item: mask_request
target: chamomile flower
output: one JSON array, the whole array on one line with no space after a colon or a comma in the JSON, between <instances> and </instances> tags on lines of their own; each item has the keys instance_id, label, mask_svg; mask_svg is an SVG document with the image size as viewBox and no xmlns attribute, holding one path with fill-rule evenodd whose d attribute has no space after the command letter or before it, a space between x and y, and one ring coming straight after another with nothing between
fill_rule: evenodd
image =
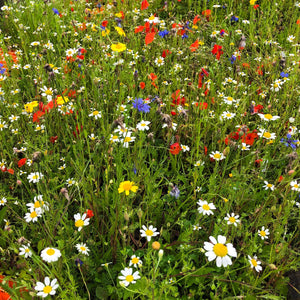
<instances>
[{"instance_id":1,"label":"chamomile flower","mask_svg":"<svg viewBox=\"0 0 300 300\"><path fill-rule=\"evenodd\" d=\"M226 237L224 236L218 235L217 240L212 236L209 237L210 241L211 242L205 242L204 244L204 248L207 252L204 254L208 257L208 261L212 261L212 260L216 259L216 263L217 267L223 267L221 266L227 267L228 265L232 265L232 262L230 256L233 257L237 257L237 253L235 249L231 243L224 244L226 243Z\"/></svg>"},{"instance_id":2,"label":"chamomile flower","mask_svg":"<svg viewBox=\"0 0 300 300\"><path fill-rule=\"evenodd\" d=\"M100 118L101 118L102 115L100 111L94 110L94 112L93 110L91 114L89 114L90 117L94 117L96 120Z\"/></svg>"},{"instance_id":3,"label":"chamomile flower","mask_svg":"<svg viewBox=\"0 0 300 300\"><path fill-rule=\"evenodd\" d=\"M235 102L237 101L232 97L230 96L226 97L224 97L223 100L225 103L231 105Z\"/></svg>"},{"instance_id":4,"label":"chamomile flower","mask_svg":"<svg viewBox=\"0 0 300 300\"><path fill-rule=\"evenodd\" d=\"M276 138L276 134L274 133L272 133L266 130L261 128L259 132L256 134L261 137L270 140L268 139L272 140Z\"/></svg>"},{"instance_id":5,"label":"chamomile flower","mask_svg":"<svg viewBox=\"0 0 300 300\"><path fill-rule=\"evenodd\" d=\"M66 180L66 183L68 187L69 187L75 184L77 182L72 178L70 178Z\"/></svg>"},{"instance_id":6,"label":"chamomile flower","mask_svg":"<svg viewBox=\"0 0 300 300\"><path fill-rule=\"evenodd\" d=\"M111 144L112 143L119 142L120 140L118 135L115 135L111 134L110 139Z\"/></svg>"},{"instance_id":7,"label":"chamomile flower","mask_svg":"<svg viewBox=\"0 0 300 300\"><path fill-rule=\"evenodd\" d=\"M258 113L258 115L262 120L267 122L279 119L281 117L279 116L273 116L270 114L264 114Z\"/></svg>"},{"instance_id":8,"label":"chamomile flower","mask_svg":"<svg viewBox=\"0 0 300 300\"><path fill-rule=\"evenodd\" d=\"M155 59L155 63L157 66L161 66L164 65L164 59L161 57Z\"/></svg>"},{"instance_id":9,"label":"chamomile flower","mask_svg":"<svg viewBox=\"0 0 300 300\"><path fill-rule=\"evenodd\" d=\"M275 188L275 186L274 185L269 183L266 181L264 181L265 185L263 186L265 190L268 190L269 189L273 191Z\"/></svg>"},{"instance_id":10,"label":"chamomile flower","mask_svg":"<svg viewBox=\"0 0 300 300\"><path fill-rule=\"evenodd\" d=\"M228 214L226 215L228 216L223 219L226 220L228 225L232 225L233 224L236 228L237 226L237 224L240 223L239 216L240 215L236 215L233 213L230 214L232 215Z\"/></svg>"},{"instance_id":11,"label":"chamomile flower","mask_svg":"<svg viewBox=\"0 0 300 300\"><path fill-rule=\"evenodd\" d=\"M220 117L220 120L226 119L230 119L234 118L236 114L234 113L232 113L228 111L224 111Z\"/></svg>"},{"instance_id":12,"label":"chamomile flower","mask_svg":"<svg viewBox=\"0 0 300 300\"><path fill-rule=\"evenodd\" d=\"M190 149L189 146L185 145L181 145L182 150L183 152L187 152L191 150Z\"/></svg>"},{"instance_id":13,"label":"chamomile flower","mask_svg":"<svg viewBox=\"0 0 300 300\"><path fill-rule=\"evenodd\" d=\"M200 160L197 160L199 161L195 161L197 162L193 165L197 167L202 166L206 163Z\"/></svg>"},{"instance_id":14,"label":"chamomile flower","mask_svg":"<svg viewBox=\"0 0 300 300\"><path fill-rule=\"evenodd\" d=\"M34 197L34 202L32 203L28 203L25 205L29 207L29 209L35 210L41 214L45 211L49 210L49 208L48 203L47 203L43 201L43 196L41 195L37 195L39 196Z\"/></svg>"},{"instance_id":15,"label":"chamomile flower","mask_svg":"<svg viewBox=\"0 0 300 300\"><path fill-rule=\"evenodd\" d=\"M137 255L132 255L130 259L129 266L133 266L132 265L137 268L137 267L142 265L142 260L141 262L140 257L135 256Z\"/></svg>"},{"instance_id":16,"label":"chamomile flower","mask_svg":"<svg viewBox=\"0 0 300 300\"><path fill-rule=\"evenodd\" d=\"M242 143L242 145L239 145L239 148L243 151L251 150L250 149L250 145L245 144L247 143Z\"/></svg>"},{"instance_id":17,"label":"chamomile flower","mask_svg":"<svg viewBox=\"0 0 300 300\"><path fill-rule=\"evenodd\" d=\"M291 180L290 185L292 188L292 190L299 192L300 192L300 184L296 181L292 181Z\"/></svg>"},{"instance_id":18,"label":"chamomile flower","mask_svg":"<svg viewBox=\"0 0 300 300\"><path fill-rule=\"evenodd\" d=\"M41 89L42 93L43 91L42 96L46 97L48 101L51 101L52 99L53 94L53 90L52 88L48 88L45 86L42 88Z\"/></svg>"},{"instance_id":19,"label":"chamomile flower","mask_svg":"<svg viewBox=\"0 0 300 300\"><path fill-rule=\"evenodd\" d=\"M58 260L61 255L61 254L60 250L50 247L48 247L41 251L41 256L43 260L50 263L50 262L54 262Z\"/></svg>"},{"instance_id":20,"label":"chamomile flower","mask_svg":"<svg viewBox=\"0 0 300 300\"><path fill-rule=\"evenodd\" d=\"M135 138L136 137L132 137L131 134L132 134L131 132L127 132L127 135L121 140L119 140L123 143L123 147L126 148L130 147L129 146L129 143L134 142Z\"/></svg>"},{"instance_id":21,"label":"chamomile flower","mask_svg":"<svg viewBox=\"0 0 300 300\"><path fill-rule=\"evenodd\" d=\"M2 197L2 199L0 201L0 206L4 206L7 201L8 200L4 197Z\"/></svg>"},{"instance_id":22,"label":"chamomile flower","mask_svg":"<svg viewBox=\"0 0 300 300\"><path fill-rule=\"evenodd\" d=\"M216 152L212 152L210 155L210 157L217 161L225 159L225 157L222 152L221 154L219 151L214 151Z\"/></svg>"},{"instance_id":23,"label":"chamomile flower","mask_svg":"<svg viewBox=\"0 0 300 300\"><path fill-rule=\"evenodd\" d=\"M143 120L137 124L136 128L141 131L149 130L149 126L147 126L151 124L151 122L149 121L145 121Z\"/></svg>"},{"instance_id":24,"label":"chamomile flower","mask_svg":"<svg viewBox=\"0 0 300 300\"><path fill-rule=\"evenodd\" d=\"M19 248L19 249L20 250L19 255L25 256L23 257L27 258L32 256L32 253L30 249L29 250L30 244L29 242L27 245L24 245Z\"/></svg>"},{"instance_id":25,"label":"chamomile flower","mask_svg":"<svg viewBox=\"0 0 300 300\"><path fill-rule=\"evenodd\" d=\"M258 234L261 238L263 240L268 238L269 233L269 229L265 229L264 225L261 229L262 230L258 230Z\"/></svg>"},{"instance_id":26,"label":"chamomile flower","mask_svg":"<svg viewBox=\"0 0 300 300\"><path fill-rule=\"evenodd\" d=\"M257 260L257 256L254 256L252 259L248 254L248 260L251 266L251 268L256 268L254 269L258 272L262 271L261 262Z\"/></svg>"},{"instance_id":27,"label":"chamomile flower","mask_svg":"<svg viewBox=\"0 0 300 300\"><path fill-rule=\"evenodd\" d=\"M40 210L36 210L31 208L29 213L26 213L25 216L25 220L27 223L32 222L36 222L39 216L40 218L41 214Z\"/></svg>"},{"instance_id":28,"label":"chamomile flower","mask_svg":"<svg viewBox=\"0 0 300 300\"><path fill-rule=\"evenodd\" d=\"M291 43L295 40L295 36L291 35L289 35L287 39L287 41L291 42Z\"/></svg>"},{"instance_id":29,"label":"chamomile flower","mask_svg":"<svg viewBox=\"0 0 300 300\"><path fill-rule=\"evenodd\" d=\"M39 282L38 281L35 287L35 290L38 291L37 296L40 296L44 298L48 296L49 295L55 295L56 291L56 290L59 286L57 283L57 279L53 279L50 283L50 281L49 277L45 277L44 282L45 283Z\"/></svg>"},{"instance_id":30,"label":"chamomile flower","mask_svg":"<svg viewBox=\"0 0 300 300\"><path fill-rule=\"evenodd\" d=\"M214 204L212 203L208 203L205 199L204 201L200 199L197 203L199 205L198 209L199 213L200 213L204 215L212 215L214 214L212 210L215 210L216 208Z\"/></svg>"},{"instance_id":31,"label":"chamomile flower","mask_svg":"<svg viewBox=\"0 0 300 300\"><path fill-rule=\"evenodd\" d=\"M78 213L74 215L75 223L75 227L79 228L78 229L78 231L82 231L80 230L85 226L89 225L89 220L91 219L87 218L87 214L85 212L81 217L80 213Z\"/></svg>"},{"instance_id":32,"label":"chamomile flower","mask_svg":"<svg viewBox=\"0 0 300 300\"><path fill-rule=\"evenodd\" d=\"M146 237L148 242L150 242L152 237L159 235L159 232L157 232L157 228L154 228L151 224L148 228L144 225L143 224L141 231L140 229L141 237Z\"/></svg>"},{"instance_id":33,"label":"chamomile flower","mask_svg":"<svg viewBox=\"0 0 300 300\"><path fill-rule=\"evenodd\" d=\"M193 229L194 231L202 229L201 225L200 227L199 224L196 225L193 225Z\"/></svg>"},{"instance_id":34,"label":"chamomile flower","mask_svg":"<svg viewBox=\"0 0 300 300\"><path fill-rule=\"evenodd\" d=\"M95 136L94 133L92 133L89 135L88 136L91 140L95 140L99 137L97 136Z\"/></svg>"},{"instance_id":35,"label":"chamomile flower","mask_svg":"<svg viewBox=\"0 0 300 300\"><path fill-rule=\"evenodd\" d=\"M133 269L131 268L124 268L126 269L122 270L121 271L122 276L117 277L120 279L120 285L124 285L126 288L129 284L133 284L136 283L136 280L142 278L139 276L139 272L137 271L133 273Z\"/></svg>"},{"instance_id":36,"label":"chamomile flower","mask_svg":"<svg viewBox=\"0 0 300 300\"><path fill-rule=\"evenodd\" d=\"M83 254L88 256L89 254L88 252L90 251L88 247L87 247L85 243L78 243L80 244L76 244L76 246L75 246L79 252Z\"/></svg>"},{"instance_id":37,"label":"chamomile flower","mask_svg":"<svg viewBox=\"0 0 300 300\"><path fill-rule=\"evenodd\" d=\"M43 174L39 172L32 172L34 173L30 173L27 177L27 178L29 181L30 182L35 183L39 182L42 177L43 177Z\"/></svg>"}]
</instances>

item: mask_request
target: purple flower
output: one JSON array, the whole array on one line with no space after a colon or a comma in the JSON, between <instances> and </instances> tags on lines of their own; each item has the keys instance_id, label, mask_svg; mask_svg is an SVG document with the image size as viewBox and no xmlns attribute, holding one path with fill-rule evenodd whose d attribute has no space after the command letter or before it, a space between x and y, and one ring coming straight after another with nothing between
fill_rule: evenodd
<instances>
[{"instance_id":1,"label":"purple flower","mask_svg":"<svg viewBox=\"0 0 300 300\"><path fill-rule=\"evenodd\" d=\"M299 140L292 140L291 137L292 137L291 134L287 134L287 139L282 138L280 141L281 142L285 144L285 146L289 147L289 146L294 149L298 146L296 146L299 142Z\"/></svg>"},{"instance_id":2,"label":"purple flower","mask_svg":"<svg viewBox=\"0 0 300 300\"><path fill-rule=\"evenodd\" d=\"M150 110L150 106L146 103L144 102L142 98L135 98L133 103L133 107L137 109L140 112L148 113Z\"/></svg>"},{"instance_id":3,"label":"purple flower","mask_svg":"<svg viewBox=\"0 0 300 300\"><path fill-rule=\"evenodd\" d=\"M171 191L170 190L170 195L174 197L176 198L174 199L178 199L180 195L180 191L178 187L177 186L176 184L175 187L174 185Z\"/></svg>"},{"instance_id":4,"label":"purple flower","mask_svg":"<svg viewBox=\"0 0 300 300\"><path fill-rule=\"evenodd\" d=\"M54 13L55 14L59 15L60 14L58 10L56 8L52 8L52 10Z\"/></svg>"},{"instance_id":5,"label":"purple flower","mask_svg":"<svg viewBox=\"0 0 300 300\"><path fill-rule=\"evenodd\" d=\"M163 38L170 33L168 32L170 31L164 30L162 31L161 31L158 33L160 37L161 36Z\"/></svg>"}]
</instances>

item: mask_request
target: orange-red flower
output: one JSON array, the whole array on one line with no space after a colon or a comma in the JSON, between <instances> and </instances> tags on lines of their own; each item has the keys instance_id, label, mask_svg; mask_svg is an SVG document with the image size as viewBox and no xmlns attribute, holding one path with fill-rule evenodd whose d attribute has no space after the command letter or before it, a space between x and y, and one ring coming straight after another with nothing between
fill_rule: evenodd
<instances>
[{"instance_id":1,"label":"orange-red flower","mask_svg":"<svg viewBox=\"0 0 300 300\"><path fill-rule=\"evenodd\" d=\"M175 155L179 154L182 149L179 143L175 143L170 146L170 150L169 150L171 154Z\"/></svg>"}]
</instances>

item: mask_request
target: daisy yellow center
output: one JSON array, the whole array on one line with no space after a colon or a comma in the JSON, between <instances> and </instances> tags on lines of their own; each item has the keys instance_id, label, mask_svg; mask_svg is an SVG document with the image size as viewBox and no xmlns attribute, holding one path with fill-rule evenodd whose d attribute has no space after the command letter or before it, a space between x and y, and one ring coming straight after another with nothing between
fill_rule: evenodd
<instances>
[{"instance_id":1,"label":"daisy yellow center","mask_svg":"<svg viewBox=\"0 0 300 300\"><path fill-rule=\"evenodd\" d=\"M4 126L4 124L0 124L0 128L3 128Z\"/></svg>"},{"instance_id":2,"label":"daisy yellow center","mask_svg":"<svg viewBox=\"0 0 300 300\"><path fill-rule=\"evenodd\" d=\"M149 20L154 20L155 18L156 17L153 16L149 17Z\"/></svg>"},{"instance_id":3,"label":"daisy yellow center","mask_svg":"<svg viewBox=\"0 0 300 300\"><path fill-rule=\"evenodd\" d=\"M231 117L231 114L229 113L225 115L227 116L225 117Z\"/></svg>"},{"instance_id":4,"label":"daisy yellow center","mask_svg":"<svg viewBox=\"0 0 300 300\"><path fill-rule=\"evenodd\" d=\"M270 136L272 135L268 132L265 132L263 135L263 137L268 138L272 137Z\"/></svg>"},{"instance_id":5,"label":"daisy yellow center","mask_svg":"<svg viewBox=\"0 0 300 300\"><path fill-rule=\"evenodd\" d=\"M266 232L262 230L261 229L260 234L261 236L265 237L266 236Z\"/></svg>"},{"instance_id":6,"label":"daisy yellow center","mask_svg":"<svg viewBox=\"0 0 300 300\"><path fill-rule=\"evenodd\" d=\"M222 156L218 153L216 153L215 155L214 153L214 158L218 159Z\"/></svg>"},{"instance_id":7,"label":"daisy yellow center","mask_svg":"<svg viewBox=\"0 0 300 300\"><path fill-rule=\"evenodd\" d=\"M145 234L148 236L152 236L153 235L153 231L149 229L145 231Z\"/></svg>"},{"instance_id":8,"label":"daisy yellow center","mask_svg":"<svg viewBox=\"0 0 300 300\"><path fill-rule=\"evenodd\" d=\"M264 117L265 118L269 120L271 120L273 116L270 114L265 114Z\"/></svg>"},{"instance_id":9,"label":"daisy yellow center","mask_svg":"<svg viewBox=\"0 0 300 300\"><path fill-rule=\"evenodd\" d=\"M113 139L118 139L118 135L117 137L116 135L111 138Z\"/></svg>"},{"instance_id":10,"label":"daisy yellow center","mask_svg":"<svg viewBox=\"0 0 300 300\"><path fill-rule=\"evenodd\" d=\"M45 93L47 95L52 95L52 91L50 90L46 90Z\"/></svg>"},{"instance_id":11,"label":"daisy yellow center","mask_svg":"<svg viewBox=\"0 0 300 300\"><path fill-rule=\"evenodd\" d=\"M162 63L162 60L160 59L158 59L158 63Z\"/></svg>"},{"instance_id":12,"label":"daisy yellow center","mask_svg":"<svg viewBox=\"0 0 300 300\"><path fill-rule=\"evenodd\" d=\"M257 265L257 263L255 259L251 259L251 262L254 267L258 266Z\"/></svg>"},{"instance_id":13,"label":"daisy yellow center","mask_svg":"<svg viewBox=\"0 0 300 300\"><path fill-rule=\"evenodd\" d=\"M131 261L133 264L137 264L139 261L139 260L136 256L134 259L133 257Z\"/></svg>"},{"instance_id":14,"label":"daisy yellow center","mask_svg":"<svg viewBox=\"0 0 300 300\"><path fill-rule=\"evenodd\" d=\"M27 248L26 250L25 248L25 252L28 253L31 251Z\"/></svg>"},{"instance_id":15,"label":"daisy yellow center","mask_svg":"<svg viewBox=\"0 0 300 300\"><path fill-rule=\"evenodd\" d=\"M274 85L275 88L279 86L278 85L276 82Z\"/></svg>"},{"instance_id":16,"label":"daisy yellow center","mask_svg":"<svg viewBox=\"0 0 300 300\"><path fill-rule=\"evenodd\" d=\"M49 286L45 286L43 289L43 291L45 294L49 294L52 290L52 287L48 285Z\"/></svg>"},{"instance_id":17,"label":"daisy yellow center","mask_svg":"<svg viewBox=\"0 0 300 300\"><path fill-rule=\"evenodd\" d=\"M209 210L210 209L209 205L205 204L201 207L205 210Z\"/></svg>"},{"instance_id":18,"label":"daisy yellow center","mask_svg":"<svg viewBox=\"0 0 300 300\"><path fill-rule=\"evenodd\" d=\"M99 112L98 111L94 111L93 114L94 116L99 114Z\"/></svg>"},{"instance_id":19,"label":"daisy yellow center","mask_svg":"<svg viewBox=\"0 0 300 300\"><path fill-rule=\"evenodd\" d=\"M128 282L132 282L134 279L135 278L131 275L127 275L126 278L127 283Z\"/></svg>"},{"instance_id":20,"label":"daisy yellow center","mask_svg":"<svg viewBox=\"0 0 300 300\"><path fill-rule=\"evenodd\" d=\"M227 97L228 102L229 101L233 101L233 98L231 97Z\"/></svg>"},{"instance_id":21,"label":"daisy yellow center","mask_svg":"<svg viewBox=\"0 0 300 300\"><path fill-rule=\"evenodd\" d=\"M227 247L223 244L219 243L217 243L213 248L214 253L218 256L223 257L227 255L228 251Z\"/></svg>"},{"instance_id":22,"label":"daisy yellow center","mask_svg":"<svg viewBox=\"0 0 300 300\"><path fill-rule=\"evenodd\" d=\"M40 208L40 202L38 201L37 200L34 204L34 208Z\"/></svg>"},{"instance_id":23,"label":"daisy yellow center","mask_svg":"<svg viewBox=\"0 0 300 300\"><path fill-rule=\"evenodd\" d=\"M144 123L142 123L141 126L143 126L143 127L147 125Z\"/></svg>"},{"instance_id":24,"label":"daisy yellow center","mask_svg":"<svg viewBox=\"0 0 300 300\"><path fill-rule=\"evenodd\" d=\"M131 137L126 137L124 140L124 142L130 142L132 140Z\"/></svg>"},{"instance_id":25,"label":"daisy yellow center","mask_svg":"<svg viewBox=\"0 0 300 300\"><path fill-rule=\"evenodd\" d=\"M81 220L77 220L75 223L75 226L78 227L82 227L84 225L84 221L80 219Z\"/></svg>"},{"instance_id":26,"label":"daisy yellow center","mask_svg":"<svg viewBox=\"0 0 300 300\"><path fill-rule=\"evenodd\" d=\"M229 220L231 223L235 223L235 218L234 217L230 217Z\"/></svg>"},{"instance_id":27,"label":"daisy yellow center","mask_svg":"<svg viewBox=\"0 0 300 300\"><path fill-rule=\"evenodd\" d=\"M82 246L80 248L81 251L86 251L86 248Z\"/></svg>"},{"instance_id":28,"label":"daisy yellow center","mask_svg":"<svg viewBox=\"0 0 300 300\"><path fill-rule=\"evenodd\" d=\"M30 215L30 216L32 219L36 217L37 217L37 215L36 211L33 211Z\"/></svg>"},{"instance_id":29,"label":"daisy yellow center","mask_svg":"<svg viewBox=\"0 0 300 300\"><path fill-rule=\"evenodd\" d=\"M51 249L49 249L46 251L47 255L51 256L55 254L55 250L50 248Z\"/></svg>"},{"instance_id":30,"label":"daisy yellow center","mask_svg":"<svg viewBox=\"0 0 300 300\"><path fill-rule=\"evenodd\" d=\"M33 175L32 179L37 179L39 176L40 175Z\"/></svg>"},{"instance_id":31,"label":"daisy yellow center","mask_svg":"<svg viewBox=\"0 0 300 300\"><path fill-rule=\"evenodd\" d=\"M299 188L299 185L298 184L294 184L294 188Z\"/></svg>"},{"instance_id":32,"label":"daisy yellow center","mask_svg":"<svg viewBox=\"0 0 300 300\"><path fill-rule=\"evenodd\" d=\"M272 184L267 184L267 187L270 188L272 187Z\"/></svg>"}]
</instances>

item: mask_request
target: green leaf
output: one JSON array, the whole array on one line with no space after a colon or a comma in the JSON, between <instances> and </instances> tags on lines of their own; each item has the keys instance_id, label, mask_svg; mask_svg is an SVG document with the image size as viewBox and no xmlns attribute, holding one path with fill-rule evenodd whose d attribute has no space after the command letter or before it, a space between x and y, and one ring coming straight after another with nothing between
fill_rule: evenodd
<instances>
[{"instance_id":1,"label":"green leaf","mask_svg":"<svg viewBox=\"0 0 300 300\"><path fill-rule=\"evenodd\" d=\"M0 212L0 224L2 222L5 216L6 211L8 207L6 206L2 208Z\"/></svg>"}]
</instances>

